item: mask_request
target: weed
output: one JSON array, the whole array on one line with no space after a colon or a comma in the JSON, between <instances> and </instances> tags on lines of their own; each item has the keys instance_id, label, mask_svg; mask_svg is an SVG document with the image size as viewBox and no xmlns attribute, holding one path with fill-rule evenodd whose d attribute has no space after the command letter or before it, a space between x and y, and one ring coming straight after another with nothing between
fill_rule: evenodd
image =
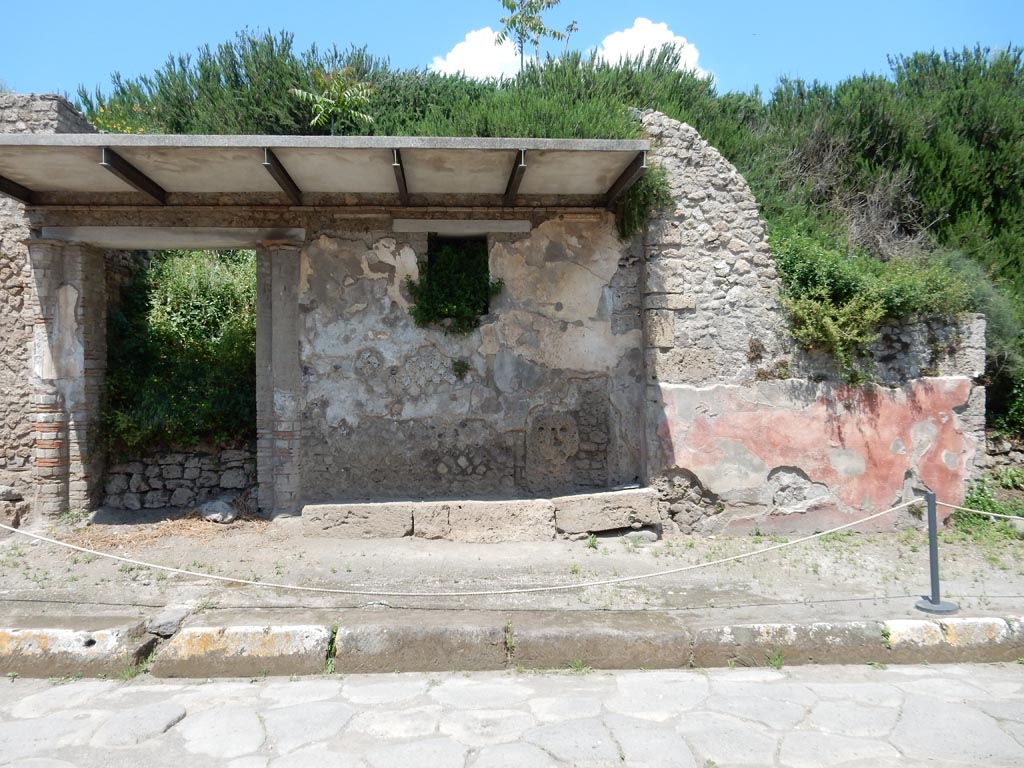
<instances>
[{"instance_id":1,"label":"weed","mask_svg":"<svg viewBox=\"0 0 1024 768\"><path fill-rule=\"evenodd\" d=\"M569 575L578 575L580 572L580 566L576 563L572 563L569 569Z\"/></svg>"},{"instance_id":2,"label":"weed","mask_svg":"<svg viewBox=\"0 0 1024 768\"><path fill-rule=\"evenodd\" d=\"M591 673L594 670L581 659L577 658L570 662L567 667L572 674L582 675Z\"/></svg>"},{"instance_id":3,"label":"weed","mask_svg":"<svg viewBox=\"0 0 1024 768\"><path fill-rule=\"evenodd\" d=\"M592 533L588 537L586 546L590 549L596 550L598 547L598 543L596 534Z\"/></svg>"},{"instance_id":4,"label":"weed","mask_svg":"<svg viewBox=\"0 0 1024 768\"><path fill-rule=\"evenodd\" d=\"M6 673L6 677L12 682L13 682L19 677L19 673L14 671ZM1021 659L1017 661L1022 661Z\"/></svg>"},{"instance_id":5,"label":"weed","mask_svg":"<svg viewBox=\"0 0 1024 768\"><path fill-rule=\"evenodd\" d=\"M777 670L781 670L784 664L784 658L781 652L776 648L765 654L766 661L767 665Z\"/></svg>"},{"instance_id":6,"label":"weed","mask_svg":"<svg viewBox=\"0 0 1024 768\"><path fill-rule=\"evenodd\" d=\"M883 663L872 660L867 660L866 664L871 667L879 670L883 670L887 669L887 665Z\"/></svg>"},{"instance_id":7,"label":"weed","mask_svg":"<svg viewBox=\"0 0 1024 768\"><path fill-rule=\"evenodd\" d=\"M81 680L83 676L82 673L74 673L76 674L48 678L48 682L52 685L63 685Z\"/></svg>"},{"instance_id":8,"label":"weed","mask_svg":"<svg viewBox=\"0 0 1024 768\"><path fill-rule=\"evenodd\" d=\"M140 675L149 671L155 654L155 650L144 659L128 667L119 674L119 679L123 681L129 681L134 679Z\"/></svg>"},{"instance_id":9,"label":"weed","mask_svg":"<svg viewBox=\"0 0 1024 768\"><path fill-rule=\"evenodd\" d=\"M514 634L513 624L510 619L505 625L504 630L504 646L506 657L506 661L509 663L514 656L516 648L516 644Z\"/></svg>"},{"instance_id":10,"label":"weed","mask_svg":"<svg viewBox=\"0 0 1024 768\"><path fill-rule=\"evenodd\" d=\"M333 624L331 629L324 669L324 673L328 675L335 675L336 667L337 643L337 637L339 629L339 624Z\"/></svg>"},{"instance_id":11,"label":"weed","mask_svg":"<svg viewBox=\"0 0 1024 768\"><path fill-rule=\"evenodd\" d=\"M892 650L891 633L888 627L883 626L881 630L881 634L883 642L883 646L888 650Z\"/></svg>"},{"instance_id":12,"label":"weed","mask_svg":"<svg viewBox=\"0 0 1024 768\"><path fill-rule=\"evenodd\" d=\"M453 374L459 381L463 381L470 370L470 366L469 362L463 359L454 359L451 365Z\"/></svg>"}]
</instances>

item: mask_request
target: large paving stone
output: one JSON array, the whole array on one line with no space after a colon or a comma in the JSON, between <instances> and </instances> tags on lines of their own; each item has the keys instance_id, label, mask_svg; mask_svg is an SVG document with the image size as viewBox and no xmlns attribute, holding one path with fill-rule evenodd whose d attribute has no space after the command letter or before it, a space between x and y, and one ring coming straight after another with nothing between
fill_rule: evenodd
<instances>
[{"instance_id":1,"label":"large paving stone","mask_svg":"<svg viewBox=\"0 0 1024 768\"><path fill-rule=\"evenodd\" d=\"M699 765L703 762L723 766L773 766L777 745L777 738L765 728L754 723L725 715L697 711L681 717L678 729L693 749Z\"/></svg>"},{"instance_id":2,"label":"large paving stone","mask_svg":"<svg viewBox=\"0 0 1024 768\"><path fill-rule=\"evenodd\" d=\"M323 671L326 663L331 631L327 623L281 623L295 618L282 619L280 615L250 611L194 617L157 652L151 670L153 675L159 677L198 677L315 674Z\"/></svg>"},{"instance_id":3,"label":"large paving stone","mask_svg":"<svg viewBox=\"0 0 1024 768\"><path fill-rule=\"evenodd\" d=\"M885 741L875 738L854 738L832 734L804 731L795 731L784 737L780 751L780 763L787 768L819 768L824 765L829 766L848 765L860 760L870 764L885 760L898 760L902 757L899 752Z\"/></svg>"},{"instance_id":4,"label":"large paving stone","mask_svg":"<svg viewBox=\"0 0 1024 768\"><path fill-rule=\"evenodd\" d=\"M0 619L0 674L14 673L22 677L46 677L76 675L95 676L116 676L147 657L157 640L146 633L144 623L137 618L125 616L47 616Z\"/></svg>"},{"instance_id":5,"label":"large paving stone","mask_svg":"<svg viewBox=\"0 0 1024 768\"><path fill-rule=\"evenodd\" d=\"M468 748L445 737L410 742L403 744L387 745L368 750L362 757L371 768L394 768L398 766L431 766L431 768L464 768L468 752Z\"/></svg>"},{"instance_id":6,"label":"large paving stone","mask_svg":"<svg viewBox=\"0 0 1024 768\"><path fill-rule=\"evenodd\" d=\"M533 693L534 689L508 678L496 677L491 679L449 678L430 690L429 694L430 698L448 708L468 710L479 709L508 709L524 703Z\"/></svg>"},{"instance_id":7,"label":"large paving stone","mask_svg":"<svg viewBox=\"0 0 1024 768\"><path fill-rule=\"evenodd\" d=\"M131 746L161 735L182 720L186 714L185 708L179 704L172 701L165 701L132 708L126 711L119 711L103 723L90 740L90 745L96 747L122 747Z\"/></svg>"},{"instance_id":8,"label":"large paving stone","mask_svg":"<svg viewBox=\"0 0 1024 768\"><path fill-rule=\"evenodd\" d=\"M522 743L498 745L484 748L479 751L477 759L473 763L473 768L556 768L556 764L552 758L542 750L534 745Z\"/></svg>"},{"instance_id":9,"label":"large paving stone","mask_svg":"<svg viewBox=\"0 0 1024 768\"><path fill-rule=\"evenodd\" d=\"M608 728L599 719L577 720L569 728L562 724L549 724L541 725L527 731L524 735L524 740L539 747L567 764L583 766L619 764L621 759L618 748Z\"/></svg>"},{"instance_id":10,"label":"large paving stone","mask_svg":"<svg viewBox=\"0 0 1024 768\"><path fill-rule=\"evenodd\" d=\"M376 710L359 714L349 723L347 729L349 733L363 734L378 739L409 739L426 737L436 732L440 721L442 708L436 705L417 706L398 710Z\"/></svg>"},{"instance_id":11,"label":"large paving stone","mask_svg":"<svg viewBox=\"0 0 1024 768\"><path fill-rule=\"evenodd\" d=\"M391 672L502 669L506 663L504 628L501 615L487 612L464 612L455 623L450 615L443 612L407 610L394 613L382 613L378 611L349 611L339 618L335 645L335 668L337 672Z\"/></svg>"},{"instance_id":12,"label":"large paving stone","mask_svg":"<svg viewBox=\"0 0 1024 768\"><path fill-rule=\"evenodd\" d=\"M176 731L184 740L186 750L192 753L206 755L223 760L234 758L253 753L260 749L265 740L264 728L255 710L245 706L224 706L189 715L176 726Z\"/></svg>"},{"instance_id":13,"label":"large paving stone","mask_svg":"<svg viewBox=\"0 0 1024 768\"><path fill-rule=\"evenodd\" d=\"M696 768L697 764L685 740L670 725L659 725L623 716L610 715L605 718L605 723L611 731L620 749L622 760L625 765L643 766L647 768Z\"/></svg>"},{"instance_id":14,"label":"large paving stone","mask_svg":"<svg viewBox=\"0 0 1024 768\"><path fill-rule=\"evenodd\" d=\"M965 704L917 695L908 695L899 721L890 738L891 743L909 759L960 762L971 765L1024 765L1024 746L1005 733L994 719Z\"/></svg>"},{"instance_id":15,"label":"large paving stone","mask_svg":"<svg viewBox=\"0 0 1024 768\"><path fill-rule=\"evenodd\" d=\"M623 673L616 677L617 693L607 698L605 702L606 709L612 712L651 721L664 721L697 707L705 700L708 694L708 680L696 672L655 672Z\"/></svg>"},{"instance_id":16,"label":"large paving stone","mask_svg":"<svg viewBox=\"0 0 1024 768\"><path fill-rule=\"evenodd\" d=\"M347 677L342 692L344 697L355 704L393 704L411 700L425 693L430 685L427 676L411 674L389 676L376 675L354 675Z\"/></svg>"},{"instance_id":17,"label":"large paving stone","mask_svg":"<svg viewBox=\"0 0 1024 768\"><path fill-rule=\"evenodd\" d=\"M303 703L264 711L261 715L266 731L268 743L277 754L284 754L315 742L330 739L342 730L353 716L354 712L353 708L343 702L321 701L319 702Z\"/></svg>"},{"instance_id":18,"label":"large paving stone","mask_svg":"<svg viewBox=\"0 0 1024 768\"><path fill-rule=\"evenodd\" d=\"M657 492L649 487L612 492L587 494L556 497L551 500L554 506L556 527L559 531L570 534L596 532L629 528L635 524L646 525L656 525L660 523Z\"/></svg>"},{"instance_id":19,"label":"large paving stone","mask_svg":"<svg viewBox=\"0 0 1024 768\"><path fill-rule=\"evenodd\" d=\"M9 710L12 717L25 719L38 718L72 709L86 709L97 699L115 690L116 686L115 682L86 680L66 685L51 685L44 683L47 687L42 690L30 694L12 704Z\"/></svg>"},{"instance_id":20,"label":"large paving stone","mask_svg":"<svg viewBox=\"0 0 1024 768\"><path fill-rule=\"evenodd\" d=\"M598 696L569 695L564 696L534 697L528 701L531 712L538 721L544 723L557 722L596 717L600 715L602 710L602 702Z\"/></svg>"},{"instance_id":21,"label":"large paving stone","mask_svg":"<svg viewBox=\"0 0 1024 768\"><path fill-rule=\"evenodd\" d=\"M51 751L64 747L76 747L85 746L104 718L105 713L89 710L54 713L40 718L14 720L0 723L0 760L11 761L39 756L43 752Z\"/></svg>"},{"instance_id":22,"label":"large paving stone","mask_svg":"<svg viewBox=\"0 0 1024 768\"><path fill-rule=\"evenodd\" d=\"M517 710L497 710L470 711L460 710L445 714L441 719L439 729L441 733L451 737L460 743L473 747L480 747L517 741L527 729L536 725L534 718L527 713Z\"/></svg>"},{"instance_id":23,"label":"large paving stone","mask_svg":"<svg viewBox=\"0 0 1024 768\"><path fill-rule=\"evenodd\" d=\"M269 682L260 692L260 698L266 700L271 707L284 707L300 704L330 700L339 696L342 688L342 682L334 680L324 680L295 679L284 682Z\"/></svg>"},{"instance_id":24,"label":"large paving stone","mask_svg":"<svg viewBox=\"0 0 1024 768\"><path fill-rule=\"evenodd\" d=\"M812 710L806 723L822 733L865 738L883 738L892 730L899 717L899 709L894 707L889 708L851 702L824 701L816 705Z\"/></svg>"}]
</instances>

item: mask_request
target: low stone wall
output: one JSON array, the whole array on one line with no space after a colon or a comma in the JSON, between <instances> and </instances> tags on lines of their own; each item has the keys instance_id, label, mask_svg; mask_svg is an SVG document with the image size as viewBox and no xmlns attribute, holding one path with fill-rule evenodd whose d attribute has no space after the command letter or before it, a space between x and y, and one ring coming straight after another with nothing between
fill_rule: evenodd
<instances>
[{"instance_id":1,"label":"low stone wall","mask_svg":"<svg viewBox=\"0 0 1024 768\"><path fill-rule=\"evenodd\" d=\"M111 508L132 510L168 507L190 507L227 492L245 489L255 484L256 470L255 451L250 449L230 449L215 453L162 453L111 466L107 471L103 504Z\"/></svg>"},{"instance_id":2,"label":"low stone wall","mask_svg":"<svg viewBox=\"0 0 1024 768\"><path fill-rule=\"evenodd\" d=\"M1024 468L1024 442L1012 441L996 437L988 437L986 441L986 451L976 462L977 468L985 472L997 472L1001 470L1013 468Z\"/></svg>"}]
</instances>

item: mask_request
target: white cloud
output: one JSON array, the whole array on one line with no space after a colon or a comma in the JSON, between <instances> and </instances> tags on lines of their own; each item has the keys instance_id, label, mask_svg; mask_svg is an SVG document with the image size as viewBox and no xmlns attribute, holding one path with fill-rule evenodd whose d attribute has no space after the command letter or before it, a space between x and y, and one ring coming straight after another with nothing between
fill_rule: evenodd
<instances>
[{"instance_id":1,"label":"white cloud","mask_svg":"<svg viewBox=\"0 0 1024 768\"><path fill-rule=\"evenodd\" d=\"M429 68L434 71L446 74L464 73L469 77L477 79L492 77L513 77L519 72L520 60L514 45L507 40L501 45L495 45L497 33L488 26L478 30L471 31L444 56L435 56Z\"/></svg>"},{"instance_id":2,"label":"white cloud","mask_svg":"<svg viewBox=\"0 0 1024 768\"><path fill-rule=\"evenodd\" d=\"M657 50L666 44L676 45L681 55L680 68L694 71L702 75L706 74L697 64L699 53L698 48L684 37L677 35L664 23L655 23L645 17L637 17L630 28L610 34L599 45L597 55L611 63L616 63L626 56L634 57L643 53Z\"/></svg>"}]
</instances>

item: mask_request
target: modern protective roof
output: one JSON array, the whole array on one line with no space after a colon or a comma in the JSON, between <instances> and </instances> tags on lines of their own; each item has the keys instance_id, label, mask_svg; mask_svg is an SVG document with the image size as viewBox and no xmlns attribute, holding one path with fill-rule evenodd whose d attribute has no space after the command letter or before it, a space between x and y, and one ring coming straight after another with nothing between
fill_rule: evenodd
<instances>
[{"instance_id":1,"label":"modern protective roof","mask_svg":"<svg viewBox=\"0 0 1024 768\"><path fill-rule=\"evenodd\" d=\"M608 206L646 171L647 140L594 140L505 138L135 135L106 134L0 135L0 192L32 205L102 201L102 197L134 194L142 204L175 205L176 195L258 194L279 196L281 204L300 205L344 195L346 200L394 196L395 202L428 204L431 198L492 196L505 205L529 205L531 199L558 197L591 200L591 204Z\"/></svg>"}]
</instances>

